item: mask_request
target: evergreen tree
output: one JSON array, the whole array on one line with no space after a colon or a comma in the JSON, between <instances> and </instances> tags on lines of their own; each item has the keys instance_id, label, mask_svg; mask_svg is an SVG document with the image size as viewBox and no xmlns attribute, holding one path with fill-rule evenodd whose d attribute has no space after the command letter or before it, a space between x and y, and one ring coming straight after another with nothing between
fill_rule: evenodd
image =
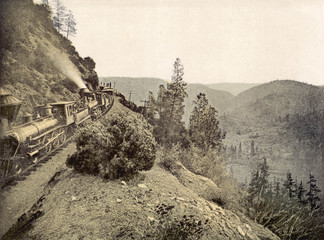
<instances>
[{"instance_id":1,"label":"evergreen tree","mask_svg":"<svg viewBox=\"0 0 324 240\"><path fill-rule=\"evenodd\" d=\"M260 180L259 178L261 188L260 191L260 195L262 196L268 191L269 187L268 177L269 175L269 166L267 164L266 158L264 158L264 160L262 164L260 166Z\"/></svg>"},{"instance_id":2,"label":"evergreen tree","mask_svg":"<svg viewBox=\"0 0 324 240\"><path fill-rule=\"evenodd\" d=\"M53 24L56 29L60 32L63 32L64 28L64 23L66 16L66 9L62 2L63 1L58 0L54 0L54 9Z\"/></svg>"},{"instance_id":3,"label":"evergreen tree","mask_svg":"<svg viewBox=\"0 0 324 240\"><path fill-rule=\"evenodd\" d=\"M65 25L66 27L64 31L66 32L66 37L69 38L69 36L75 36L77 28L76 30L76 23L73 15L71 10L69 10L68 14L65 20Z\"/></svg>"},{"instance_id":4,"label":"evergreen tree","mask_svg":"<svg viewBox=\"0 0 324 240\"><path fill-rule=\"evenodd\" d=\"M275 191L275 195L277 198L280 194L280 189L281 191L280 187L280 183L278 180L276 183Z\"/></svg>"},{"instance_id":5,"label":"evergreen tree","mask_svg":"<svg viewBox=\"0 0 324 240\"><path fill-rule=\"evenodd\" d=\"M292 177L290 172L288 172L287 175L287 179L284 183L283 185L285 188L284 190L286 194L287 192L289 197L291 200L295 195L296 190L294 188L295 183Z\"/></svg>"},{"instance_id":6,"label":"evergreen tree","mask_svg":"<svg viewBox=\"0 0 324 240\"><path fill-rule=\"evenodd\" d=\"M174 64L174 69L172 77L172 82L168 84L166 89L162 84L159 88L158 96L156 101L154 105L150 103L151 111L156 112L156 114L150 116L149 122L153 123L154 129L154 134L158 142L166 145L170 145L181 142L185 138L186 132L182 119L184 112L184 98L187 96L186 91L186 83L183 81L184 69L179 58L177 58Z\"/></svg>"},{"instance_id":7,"label":"evergreen tree","mask_svg":"<svg viewBox=\"0 0 324 240\"><path fill-rule=\"evenodd\" d=\"M315 178L311 173L310 175L310 180L306 183L309 184L309 190L306 195L307 195L307 200L310 205L311 209L315 209L319 207L320 205L320 198L318 197L318 193L322 191L317 187Z\"/></svg>"},{"instance_id":8,"label":"evergreen tree","mask_svg":"<svg viewBox=\"0 0 324 240\"><path fill-rule=\"evenodd\" d=\"M305 193L306 191L303 186L302 181L301 181L298 187L297 192L297 198L298 202L302 204L306 204L307 202L305 198Z\"/></svg>"},{"instance_id":9,"label":"evergreen tree","mask_svg":"<svg viewBox=\"0 0 324 240\"><path fill-rule=\"evenodd\" d=\"M261 197L265 197L266 193L269 193L269 184L268 180L269 172L269 168L267 164L266 158L265 157L263 163L261 163L257 171L252 173L252 178L250 183L249 186L248 192L251 199L254 199L256 196L259 201Z\"/></svg>"},{"instance_id":10,"label":"evergreen tree","mask_svg":"<svg viewBox=\"0 0 324 240\"><path fill-rule=\"evenodd\" d=\"M213 107L208 104L208 101L204 93L197 94L197 100L193 102L196 104L190 117L189 130L189 136L191 141L197 146L202 149L206 150L209 148L217 149L219 150L222 145L222 141L225 137L225 134L220 130L219 126L219 122L217 118L217 110ZM236 149L236 145L235 148L232 147L235 155Z\"/></svg>"},{"instance_id":11,"label":"evergreen tree","mask_svg":"<svg viewBox=\"0 0 324 240\"><path fill-rule=\"evenodd\" d=\"M250 200L252 200L257 196L259 195L260 191L259 173L259 170L257 170L253 172L252 173L251 181L249 185L248 192Z\"/></svg>"}]
</instances>

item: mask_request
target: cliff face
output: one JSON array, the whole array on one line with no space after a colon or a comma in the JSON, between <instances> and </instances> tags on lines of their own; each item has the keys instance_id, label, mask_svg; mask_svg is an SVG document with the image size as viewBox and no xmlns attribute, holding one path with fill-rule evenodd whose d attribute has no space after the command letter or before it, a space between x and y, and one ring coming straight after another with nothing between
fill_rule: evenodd
<instances>
[{"instance_id":1,"label":"cliff face","mask_svg":"<svg viewBox=\"0 0 324 240\"><path fill-rule=\"evenodd\" d=\"M32 0L2 0L0 3L0 32L1 38L0 45L1 49L0 54L1 58L0 65L1 72L0 75L1 87L9 91L23 102L21 113L28 112L32 113L33 106L35 105L64 100L74 100L78 98L78 91L79 87L84 86L83 81L91 83L94 87L98 85L98 77L94 70L95 64L91 58L81 58L69 40L64 37L53 27L50 10L47 6L34 4Z\"/></svg>"}]
</instances>

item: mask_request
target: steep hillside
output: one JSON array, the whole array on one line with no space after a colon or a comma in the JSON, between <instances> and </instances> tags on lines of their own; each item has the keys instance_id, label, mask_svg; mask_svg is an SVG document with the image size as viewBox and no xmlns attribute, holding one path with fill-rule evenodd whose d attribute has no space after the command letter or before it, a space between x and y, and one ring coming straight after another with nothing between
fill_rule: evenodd
<instances>
[{"instance_id":1,"label":"steep hillside","mask_svg":"<svg viewBox=\"0 0 324 240\"><path fill-rule=\"evenodd\" d=\"M260 85L262 84L254 83L215 83L211 84L206 84L207 87L218 90L226 91L236 96L236 95L249 89L256 86Z\"/></svg>"},{"instance_id":2,"label":"steep hillside","mask_svg":"<svg viewBox=\"0 0 324 240\"><path fill-rule=\"evenodd\" d=\"M35 5L32 0L4 0L0 2L0 10L1 60L0 64L1 68L0 78L2 87L10 92L23 102L22 113L27 112L32 113L32 106L62 100L72 100L78 98L78 87L84 87L83 80L90 82L94 88L98 83L98 77L94 70L95 64L91 58L81 58L72 45L70 41L57 32L52 23L51 14L50 10L43 5Z\"/></svg>"},{"instance_id":3,"label":"steep hillside","mask_svg":"<svg viewBox=\"0 0 324 240\"><path fill-rule=\"evenodd\" d=\"M123 94L127 97L129 97L130 90L132 92L131 99L134 102L139 105L143 105L142 101L148 98L149 91L153 92L156 97L157 95L160 84L167 85L167 81L159 79L153 78L134 78L112 77L105 77L100 79L100 81L108 83L115 84L116 88ZM187 84L187 90L188 96L185 100L185 112L184 119L187 123L193 108L193 101L196 100L196 96L200 93L205 93L208 99L210 104L214 106L219 112L225 111L234 97L233 95L229 93L224 91L216 90L209 88L202 84Z\"/></svg>"}]
</instances>

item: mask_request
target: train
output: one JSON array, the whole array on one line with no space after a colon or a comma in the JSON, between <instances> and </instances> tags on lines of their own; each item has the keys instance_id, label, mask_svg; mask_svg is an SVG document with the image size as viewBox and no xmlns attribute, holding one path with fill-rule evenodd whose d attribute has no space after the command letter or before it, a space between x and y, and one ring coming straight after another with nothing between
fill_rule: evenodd
<instances>
[{"instance_id":1,"label":"train","mask_svg":"<svg viewBox=\"0 0 324 240\"><path fill-rule=\"evenodd\" d=\"M41 156L45 156L63 144L69 136L73 134L74 130L78 127L86 124L99 118L108 111L112 107L114 100L115 89L111 87L111 84L101 84L96 91L90 91L88 87L83 88L79 90L80 97L80 101L66 101L50 103L34 107L34 114L26 114L21 118L19 123L17 118L22 102L3 89L0 89L0 117L1 121L0 130L0 147L2 176L14 173L21 171L22 165L27 162L34 161ZM16 161L13 159L21 159Z\"/></svg>"}]
</instances>

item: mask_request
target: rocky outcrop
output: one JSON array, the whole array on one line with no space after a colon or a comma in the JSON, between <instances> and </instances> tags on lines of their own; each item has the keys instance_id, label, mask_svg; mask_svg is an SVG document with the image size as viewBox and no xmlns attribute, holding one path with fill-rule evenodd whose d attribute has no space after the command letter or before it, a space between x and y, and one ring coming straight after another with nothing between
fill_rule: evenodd
<instances>
[{"instance_id":1,"label":"rocky outcrop","mask_svg":"<svg viewBox=\"0 0 324 240\"><path fill-rule=\"evenodd\" d=\"M170 170L171 172L179 181L181 183L186 187L199 195L207 200L212 200L214 199L221 194L221 191L214 182L210 179L203 176L199 175L193 173L187 169L179 162L175 162L172 166Z\"/></svg>"}]
</instances>

